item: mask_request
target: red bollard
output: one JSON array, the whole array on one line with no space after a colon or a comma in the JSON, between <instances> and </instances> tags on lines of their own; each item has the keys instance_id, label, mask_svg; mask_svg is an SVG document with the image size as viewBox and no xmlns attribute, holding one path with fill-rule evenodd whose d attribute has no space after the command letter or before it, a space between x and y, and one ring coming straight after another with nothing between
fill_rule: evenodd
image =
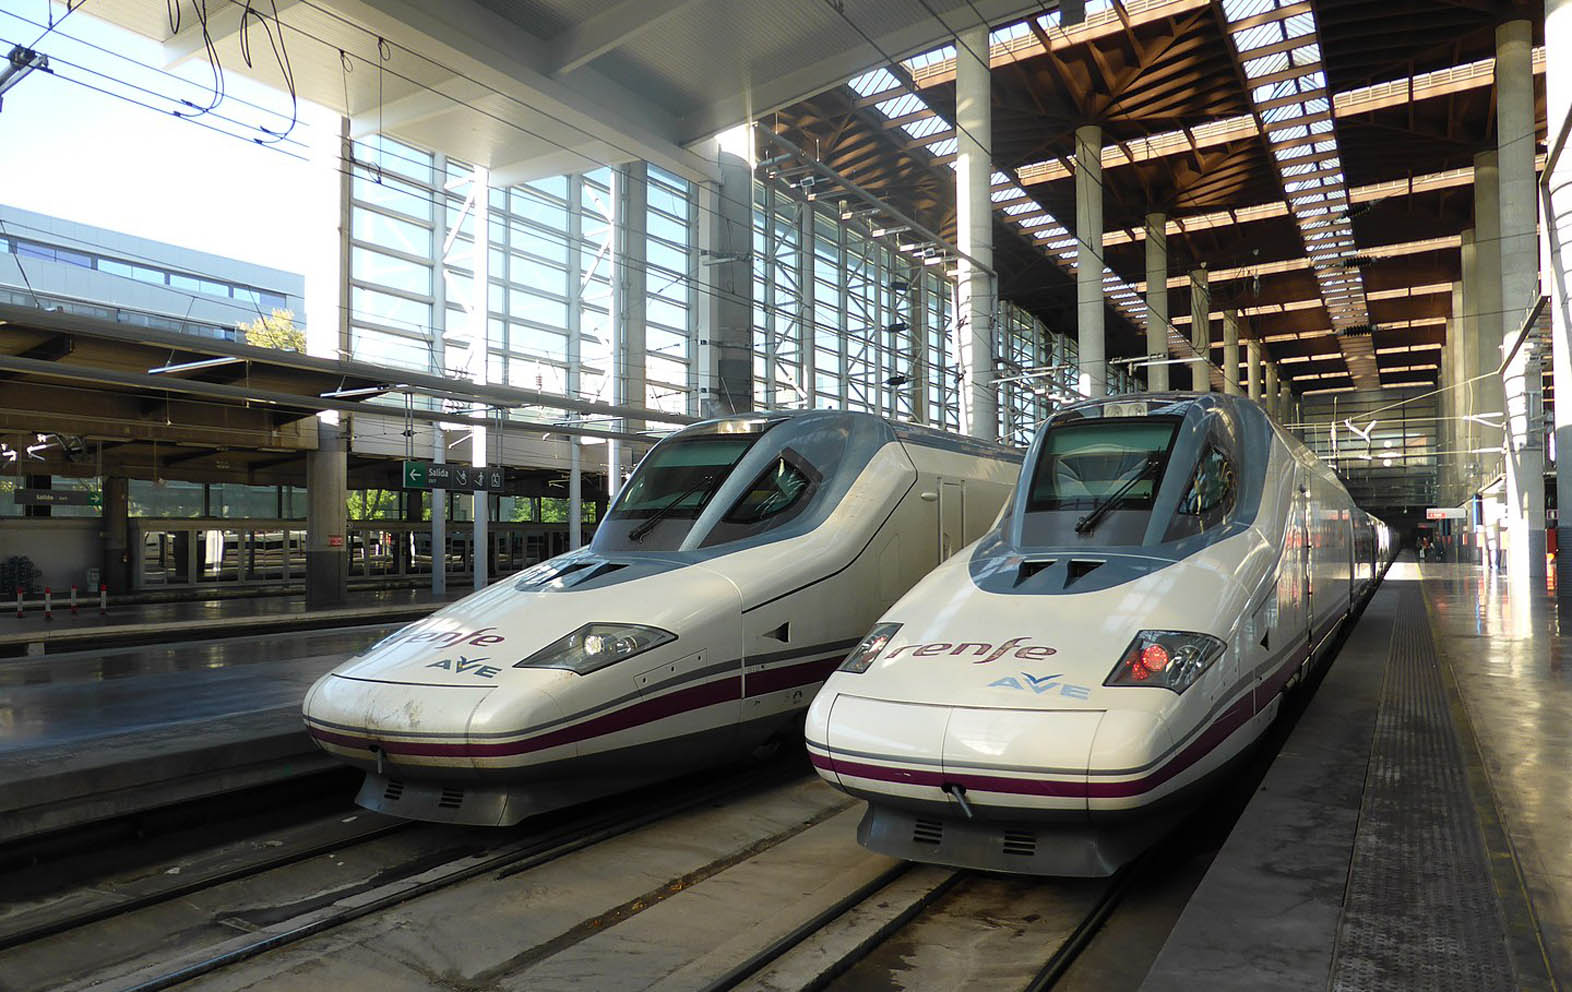
<instances>
[{"instance_id":1,"label":"red bollard","mask_svg":"<svg viewBox=\"0 0 1572 992\"><path fill-rule=\"evenodd\" d=\"M16 587L16 614L18 619L24 618L24 608L23 591L22 587Z\"/></svg>"},{"instance_id":2,"label":"red bollard","mask_svg":"<svg viewBox=\"0 0 1572 992\"><path fill-rule=\"evenodd\" d=\"M101 583L99 593L99 606L101 615L107 615L107 585Z\"/></svg>"},{"instance_id":3,"label":"red bollard","mask_svg":"<svg viewBox=\"0 0 1572 992\"><path fill-rule=\"evenodd\" d=\"M52 590L46 586L44 597L44 617L47 621L52 619Z\"/></svg>"},{"instance_id":4,"label":"red bollard","mask_svg":"<svg viewBox=\"0 0 1572 992\"><path fill-rule=\"evenodd\" d=\"M70 610L72 615L78 615L78 587L73 583L70 588Z\"/></svg>"}]
</instances>

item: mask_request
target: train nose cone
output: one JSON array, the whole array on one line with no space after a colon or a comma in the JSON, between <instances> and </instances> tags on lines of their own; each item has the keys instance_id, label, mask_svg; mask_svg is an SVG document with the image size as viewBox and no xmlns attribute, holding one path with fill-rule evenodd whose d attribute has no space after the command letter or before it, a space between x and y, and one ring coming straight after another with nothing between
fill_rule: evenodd
<instances>
[{"instance_id":1,"label":"train nose cone","mask_svg":"<svg viewBox=\"0 0 1572 992\"><path fill-rule=\"evenodd\" d=\"M464 735L475 713L496 686L459 685L439 687L370 681L329 674L314 687L303 710L308 732L322 749L367 770L386 771L389 764L449 768L473 767Z\"/></svg>"}]
</instances>

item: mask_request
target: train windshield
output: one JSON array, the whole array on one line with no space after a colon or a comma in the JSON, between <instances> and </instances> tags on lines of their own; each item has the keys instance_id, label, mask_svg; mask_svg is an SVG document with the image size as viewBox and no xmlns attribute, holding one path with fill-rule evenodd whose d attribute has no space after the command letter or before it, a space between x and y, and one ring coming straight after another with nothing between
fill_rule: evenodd
<instances>
[{"instance_id":1,"label":"train windshield","mask_svg":"<svg viewBox=\"0 0 1572 992\"><path fill-rule=\"evenodd\" d=\"M1026 543L1035 545L1077 543L1092 539L1102 545L1142 543L1180 425L1180 418L1148 417L1074 421L1049 428L1042 441L1032 473L1026 507Z\"/></svg>"},{"instance_id":2,"label":"train windshield","mask_svg":"<svg viewBox=\"0 0 1572 992\"><path fill-rule=\"evenodd\" d=\"M758 439L759 433L718 433L670 440L655 447L645 458L608 515L606 523L630 522L626 537L632 548L647 542L650 550L676 548L737 464ZM659 540L650 538L658 529Z\"/></svg>"}]
</instances>

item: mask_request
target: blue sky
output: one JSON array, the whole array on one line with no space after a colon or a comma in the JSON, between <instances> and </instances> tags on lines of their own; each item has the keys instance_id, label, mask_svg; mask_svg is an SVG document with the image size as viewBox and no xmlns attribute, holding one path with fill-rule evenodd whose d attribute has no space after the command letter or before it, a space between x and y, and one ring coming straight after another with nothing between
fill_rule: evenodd
<instances>
[{"instance_id":1,"label":"blue sky","mask_svg":"<svg viewBox=\"0 0 1572 992\"><path fill-rule=\"evenodd\" d=\"M296 191L307 175L306 163L253 143L217 133L164 111L148 109L85 88L73 79L121 92L163 108L176 108L175 98L209 104L212 71L199 59L173 71L190 83L163 74L162 46L92 17L90 1L36 46L54 61L55 75L34 72L6 93L0 112L0 202L69 219L288 270L299 269L298 231L306 224L332 221L309 217ZM225 72L226 100L215 111L240 123L213 122L232 131L253 130L260 122L279 129L288 118L288 97L230 71ZM31 44L43 30L30 22L48 23L45 0L0 0L0 53L15 43ZM290 137L310 143L333 133L336 117L320 108L302 104L302 120ZM141 63L94 50L83 43L97 45ZM147 88L151 93L128 90L127 83ZM59 19L65 8L55 3L54 16ZM260 108L277 108L284 117Z\"/></svg>"}]
</instances>

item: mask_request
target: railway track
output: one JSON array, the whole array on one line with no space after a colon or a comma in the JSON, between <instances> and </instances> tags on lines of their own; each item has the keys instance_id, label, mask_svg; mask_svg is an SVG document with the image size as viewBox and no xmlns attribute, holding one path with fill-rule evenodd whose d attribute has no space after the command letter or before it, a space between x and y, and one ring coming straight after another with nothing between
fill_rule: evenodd
<instances>
[{"instance_id":1,"label":"railway track","mask_svg":"<svg viewBox=\"0 0 1572 992\"><path fill-rule=\"evenodd\" d=\"M357 987L408 984L539 990L596 988L707 989L1020 988L1088 987L1074 967L1105 925L1124 955L1119 908L1152 881L1143 865L1192 858L1210 842L1196 834L1222 837L1259 776L1247 767L1204 826L1181 829L1192 837L1108 880L1022 879L898 862L857 848L854 837L861 806L810 777L800 761L786 760L716 776L700 776L549 816L506 831L383 823L367 813L337 836L280 850L260 849L252 860L221 871L162 879L118 906L58 902L52 917L0 915L0 990L226 988L266 984ZM163 940L94 960L100 946L151 932ZM1292 705L1272 736L1281 741L1297 715ZM1263 773L1275 748L1268 745L1253 763ZM65 965L54 973L41 961L52 956Z\"/></svg>"},{"instance_id":2,"label":"railway track","mask_svg":"<svg viewBox=\"0 0 1572 992\"><path fill-rule=\"evenodd\" d=\"M125 896L101 879L91 879L27 908L12 904L0 917L0 990L75 988L150 990L170 988L489 873L504 878L696 808L810 776L801 762L779 761L722 776L697 777L537 819L516 829L494 830L398 821L357 810L296 825L291 844L261 834L249 843L256 854L216 870L170 873L145 868L129 874L144 889ZM145 933L166 928L167 919L194 904L200 917L203 906L245 906L240 914L209 913L204 926L181 928L179 945L195 935L202 950L180 953L145 945ZM358 865L358 876L326 878L331 868ZM336 824L336 837L310 841L314 828L327 832ZM83 966L82 952L89 947L98 960ZM70 852L55 852L58 860L69 861Z\"/></svg>"}]
</instances>

